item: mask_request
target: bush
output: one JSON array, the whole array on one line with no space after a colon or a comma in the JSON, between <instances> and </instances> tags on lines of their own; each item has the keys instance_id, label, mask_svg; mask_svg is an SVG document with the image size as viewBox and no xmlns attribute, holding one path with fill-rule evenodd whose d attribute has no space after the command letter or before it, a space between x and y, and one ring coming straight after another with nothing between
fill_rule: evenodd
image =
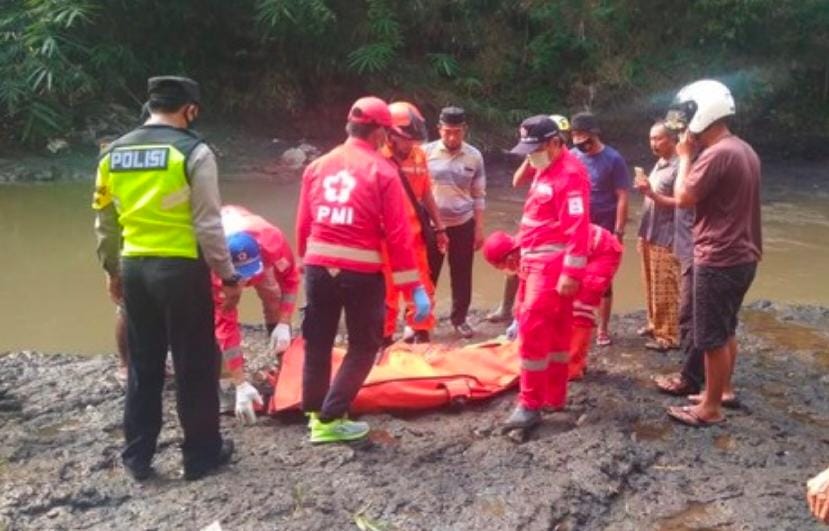
<instances>
[{"instance_id":1,"label":"bush","mask_svg":"<svg viewBox=\"0 0 829 531\"><path fill-rule=\"evenodd\" d=\"M829 3L824 0L703 0L687 3L659 0L422 0L415 2L399 0L202 0L160 3L147 0L8 0L0 8L0 104L6 136L35 146L77 124L85 115L104 112L111 102L138 108L144 97L144 82L149 75L181 73L201 80L211 113L233 113L261 120L278 116L290 120L318 109L345 108L353 98L369 91L388 98L412 100L432 119L442 105L453 103L468 107L477 128L512 136L515 124L526 115L542 112L568 113L585 108L618 108L659 114L679 87L699 77L718 77L731 86L739 103L741 124L778 127L810 134L826 132L829 108Z\"/></svg>"}]
</instances>

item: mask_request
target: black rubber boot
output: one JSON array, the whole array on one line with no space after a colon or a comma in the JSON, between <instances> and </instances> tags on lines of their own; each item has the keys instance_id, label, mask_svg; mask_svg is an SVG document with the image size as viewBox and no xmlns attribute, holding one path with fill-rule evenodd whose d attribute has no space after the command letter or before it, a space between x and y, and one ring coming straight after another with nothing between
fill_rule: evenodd
<instances>
[{"instance_id":1,"label":"black rubber boot","mask_svg":"<svg viewBox=\"0 0 829 531\"><path fill-rule=\"evenodd\" d=\"M541 423L541 415L539 411L528 409L519 404L515 408L509 417L505 421L503 425L504 430L512 430L516 429L521 430L527 430L536 426Z\"/></svg>"}]
</instances>

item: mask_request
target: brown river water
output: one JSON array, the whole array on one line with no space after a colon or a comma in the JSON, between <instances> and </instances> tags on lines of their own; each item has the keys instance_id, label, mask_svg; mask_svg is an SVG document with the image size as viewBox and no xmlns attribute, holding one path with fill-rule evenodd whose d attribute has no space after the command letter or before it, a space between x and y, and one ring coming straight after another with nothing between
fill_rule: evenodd
<instances>
[{"instance_id":1,"label":"brown river water","mask_svg":"<svg viewBox=\"0 0 829 531\"><path fill-rule=\"evenodd\" d=\"M113 307L106 294L103 273L96 262L92 229L91 183L68 182L45 185L12 185L0 187L0 248L4 257L0 286L0 350L32 350L94 354L114 352ZM784 302L829 305L829 283L826 272L829 261L829 197L823 192L788 191L781 189L766 195L763 209L765 256L747 300L768 299ZM241 204L264 216L282 228L292 238L298 185L261 182L234 182L221 185L224 203ZM639 198L634 198L626 239L626 254L615 285L615 310L622 312L643 308L643 291L635 245L635 229L638 222ZM493 187L489 192L486 228L513 230L520 215L524 191ZM478 255L475 262L473 308L488 309L498 304L504 279ZM261 321L257 298L251 291L242 298L242 321L253 323ZM449 307L448 274L444 273L438 292L438 314L446 314Z\"/></svg>"}]
</instances>

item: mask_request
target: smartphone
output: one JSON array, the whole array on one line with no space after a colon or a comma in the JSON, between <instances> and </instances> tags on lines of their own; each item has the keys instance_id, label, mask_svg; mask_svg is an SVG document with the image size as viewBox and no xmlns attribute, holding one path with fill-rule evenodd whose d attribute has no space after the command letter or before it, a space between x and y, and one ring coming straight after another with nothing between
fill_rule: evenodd
<instances>
[{"instance_id":1,"label":"smartphone","mask_svg":"<svg viewBox=\"0 0 829 531\"><path fill-rule=\"evenodd\" d=\"M634 167L635 180L637 183L647 181L647 176L645 173L643 168L638 166Z\"/></svg>"}]
</instances>

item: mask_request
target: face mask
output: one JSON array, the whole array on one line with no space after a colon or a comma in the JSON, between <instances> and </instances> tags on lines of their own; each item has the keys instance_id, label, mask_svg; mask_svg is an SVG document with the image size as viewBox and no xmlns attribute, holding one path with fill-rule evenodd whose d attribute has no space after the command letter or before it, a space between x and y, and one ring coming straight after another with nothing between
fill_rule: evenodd
<instances>
[{"instance_id":1,"label":"face mask","mask_svg":"<svg viewBox=\"0 0 829 531\"><path fill-rule=\"evenodd\" d=\"M188 113L184 116L187 122L187 128L190 129L194 129L197 124L199 120L199 113L196 111L191 114L192 113ZM192 120L189 116L193 116Z\"/></svg>"},{"instance_id":2,"label":"face mask","mask_svg":"<svg viewBox=\"0 0 829 531\"><path fill-rule=\"evenodd\" d=\"M550 157L548 152L545 148L544 150L533 152L528 155L529 164L536 169L543 169L547 167L551 162Z\"/></svg>"},{"instance_id":3,"label":"face mask","mask_svg":"<svg viewBox=\"0 0 829 531\"><path fill-rule=\"evenodd\" d=\"M592 139L588 139L574 145L579 149L579 150L585 153L587 153L592 149L594 145L594 141Z\"/></svg>"}]
</instances>

